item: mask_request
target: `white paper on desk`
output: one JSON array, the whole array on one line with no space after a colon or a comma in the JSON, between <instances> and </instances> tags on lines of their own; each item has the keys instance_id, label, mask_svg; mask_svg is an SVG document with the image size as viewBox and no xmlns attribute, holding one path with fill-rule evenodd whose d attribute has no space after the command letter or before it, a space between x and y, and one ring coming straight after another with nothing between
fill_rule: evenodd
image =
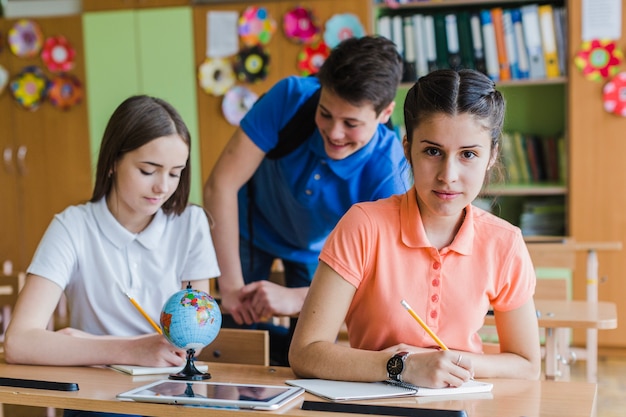
<instances>
[{"instance_id":1,"label":"white paper on desk","mask_svg":"<svg viewBox=\"0 0 626 417\"><path fill-rule=\"evenodd\" d=\"M319 379L298 379L284 381L289 385L298 386L303 388L309 393L334 401L373 399L406 396L434 396L488 392L492 390L493 384L486 382L471 380L459 387L443 388L439 389L416 387L416 389L410 389L395 385L382 382L361 382L339 381Z\"/></svg>"},{"instance_id":2,"label":"white paper on desk","mask_svg":"<svg viewBox=\"0 0 626 417\"><path fill-rule=\"evenodd\" d=\"M109 365L109 367L118 371L131 375L146 375L169 374L181 372L184 369L185 365L168 367L149 367L129 365L124 365L112 364L114 365ZM195 365L196 369L197 369L201 372L206 372L208 369L208 365Z\"/></svg>"},{"instance_id":3,"label":"white paper on desk","mask_svg":"<svg viewBox=\"0 0 626 417\"><path fill-rule=\"evenodd\" d=\"M622 17L621 4L622 0L582 0L582 40L587 41L595 39L605 39L616 40L621 38L622 25L621 18Z\"/></svg>"},{"instance_id":4,"label":"white paper on desk","mask_svg":"<svg viewBox=\"0 0 626 417\"><path fill-rule=\"evenodd\" d=\"M207 13L207 24L206 41L207 47L206 56L210 58L221 58L230 56L235 54L239 51L238 22L239 14L235 11L212 11Z\"/></svg>"}]
</instances>

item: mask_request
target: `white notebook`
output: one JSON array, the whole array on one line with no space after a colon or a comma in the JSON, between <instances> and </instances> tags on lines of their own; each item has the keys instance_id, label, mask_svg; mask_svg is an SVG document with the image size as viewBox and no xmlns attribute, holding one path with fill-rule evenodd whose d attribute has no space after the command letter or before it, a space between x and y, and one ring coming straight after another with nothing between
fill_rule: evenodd
<instances>
[{"instance_id":1,"label":"white notebook","mask_svg":"<svg viewBox=\"0 0 626 417\"><path fill-rule=\"evenodd\" d=\"M405 384L402 386L384 382L362 382L340 381L317 379L297 379L284 381L289 385L302 387L309 393L334 401L355 400L371 399L406 396L428 396L462 394L478 393L491 391L493 387L493 383L471 380L459 387L438 388L438 389L418 387Z\"/></svg>"},{"instance_id":2,"label":"white notebook","mask_svg":"<svg viewBox=\"0 0 626 417\"><path fill-rule=\"evenodd\" d=\"M131 375L145 375L168 374L178 373L184 369L185 365L176 366L168 367L147 367L143 366L123 365L116 364L108 366L111 368ZM200 371L205 373L208 369L208 365L200 365L196 364L195 367Z\"/></svg>"}]
</instances>

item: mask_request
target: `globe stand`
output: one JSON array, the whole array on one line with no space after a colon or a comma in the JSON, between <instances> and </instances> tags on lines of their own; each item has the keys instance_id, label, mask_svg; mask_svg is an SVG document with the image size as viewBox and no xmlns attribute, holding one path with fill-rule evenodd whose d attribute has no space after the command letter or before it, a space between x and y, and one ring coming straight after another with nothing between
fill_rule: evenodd
<instances>
[{"instance_id":1,"label":"globe stand","mask_svg":"<svg viewBox=\"0 0 626 417\"><path fill-rule=\"evenodd\" d=\"M211 374L207 372L208 373L203 373L196 368L193 360L195 353L195 349L191 348L187 350L187 361L185 367L179 372L175 374L170 374L168 379L179 380L205 380L211 378Z\"/></svg>"}]
</instances>

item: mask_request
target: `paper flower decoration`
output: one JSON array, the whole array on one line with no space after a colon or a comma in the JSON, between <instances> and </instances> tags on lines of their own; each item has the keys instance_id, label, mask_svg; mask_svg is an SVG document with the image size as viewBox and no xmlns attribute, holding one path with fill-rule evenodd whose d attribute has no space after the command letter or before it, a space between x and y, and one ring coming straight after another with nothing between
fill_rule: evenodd
<instances>
[{"instance_id":1,"label":"paper flower decoration","mask_svg":"<svg viewBox=\"0 0 626 417\"><path fill-rule=\"evenodd\" d=\"M47 93L48 100L56 107L62 110L66 110L80 103L83 97L83 92L82 83L74 76L70 74L61 74L56 76L50 81Z\"/></svg>"},{"instance_id":2,"label":"paper flower decoration","mask_svg":"<svg viewBox=\"0 0 626 417\"><path fill-rule=\"evenodd\" d=\"M269 62L270 58L267 52L259 45L253 47L244 49L237 54L235 58L235 62L233 67L238 79L243 82L253 83L265 79L267 75Z\"/></svg>"},{"instance_id":3,"label":"paper flower decoration","mask_svg":"<svg viewBox=\"0 0 626 417\"><path fill-rule=\"evenodd\" d=\"M356 15L349 13L344 14L337 14L331 17L326 23L325 27L324 40L331 49L338 45L343 40L353 37L361 37L365 35L365 31L359 19Z\"/></svg>"},{"instance_id":4,"label":"paper flower decoration","mask_svg":"<svg viewBox=\"0 0 626 417\"><path fill-rule=\"evenodd\" d=\"M200 86L206 93L216 96L222 96L236 83L235 74L231 64L228 60L221 58L208 58L199 66L198 73L198 78Z\"/></svg>"},{"instance_id":5,"label":"paper flower decoration","mask_svg":"<svg viewBox=\"0 0 626 417\"><path fill-rule=\"evenodd\" d=\"M262 7L250 6L245 9L239 19L238 32L242 41L246 46L265 45L269 42L276 29L276 23L269 15L266 9Z\"/></svg>"},{"instance_id":6,"label":"paper flower decoration","mask_svg":"<svg viewBox=\"0 0 626 417\"><path fill-rule=\"evenodd\" d=\"M330 49L326 43L321 40L311 45L306 45L298 55L298 62L297 66L301 75L306 76L317 73L324 62L330 53Z\"/></svg>"},{"instance_id":7,"label":"paper flower decoration","mask_svg":"<svg viewBox=\"0 0 626 417\"><path fill-rule=\"evenodd\" d=\"M609 82L603 87L603 91L604 109L608 112L616 114L621 116L626 117L626 72L622 72L618 74Z\"/></svg>"},{"instance_id":8,"label":"paper flower decoration","mask_svg":"<svg viewBox=\"0 0 626 417\"><path fill-rule=\"evenodd\" d=\"M7 69L4 66L0 65L0 96L4 91L5 89L8 84L9 78L9 73Z\"/></svg>"},{"instance_id":9,"label":"paper flower decoration","mask_svg":"<svg viewBox=\"0 0 626 417\"><path fill-rule=\"evenodd\" d=\"M48 80L42 70L35 66L30 66L23 69L10 84L10 89L15 100L24 108L30 110L36 110L45 97L48 85Z\"/></svg>"},{"instance_id":10,"label":"paper flower decoration","mask_svg":"<svg viewBox=\"0 0 626 417\"><path fill-rule=\"evenodd\" d=\"M222 111L224 116L229 123L234 126L238 126L241 120L259 97L254 92L243 86L233 86L224 96L222 103Z\"/></svg>"},{"instance_id":11,"label":"paper flower decoration","mask_svg":"<svg viewBox=\"0 0 626 417\"><path fill-rule=\"evenodd\" d=\"M283 19L283 29L286 37L291 40L297 43L303 43L307 44L315 41L319 34L321 29L316 23L316 19L312 11L306 8L298 6L286 13Z\"/></svg>"},{"instance_id":12,"label":"paper flower decoration","mask_svg":"<svg viewBox=\"0 0 626 417\"><path fill-rule=\"evenodd\" d=\"M22 19L17 21L9 31L9 46L12 52L18 57L29 58L36 56L40 52L43 41L43 35L37 23L32 20Z\"/></svg>"},{"instance_id":13,"label":"paper flower decoration","mask_svg":"<svg viewBox=\"0 0 626 417\"><path fill-rule=\"evenodd\" d=\"M622 60L623 56L615 41L594 39L590 41L583 42L581 51L575 56L574 61L575 65L579 68L587 79L598 81L614 76L618 71L617 67Z\"/></svg>"},{"instance_id":14,"label":"paper flower decoration","mask_svg":"<svg viewBox=\"0 0 626 417\"><path fill-rule=\"evenodd\" d=\"M46 39L41 53L41 57L48 70L52 72L66 72L71 70L74 65L75 51L74 49L64 36L54 36Z\"/></svg>"}]
</instances>

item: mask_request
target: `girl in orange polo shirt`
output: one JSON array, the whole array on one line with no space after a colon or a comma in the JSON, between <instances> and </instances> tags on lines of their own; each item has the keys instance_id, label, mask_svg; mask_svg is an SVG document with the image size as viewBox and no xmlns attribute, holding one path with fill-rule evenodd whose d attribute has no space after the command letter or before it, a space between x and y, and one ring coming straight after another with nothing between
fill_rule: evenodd
<instances>
[{"instance_id":1,"label":"girl in orange polo shirt","mask_svg":"<svg viewBox=\"0 0 626 417\"><path fill-rule=\"evenodd\" d=\"M357 204L348 211L330 235L320 256L320 262L300 316L289 356L291 366L297 376L356 381L378 381L392 378L427 387L458 386L473 377L486 378L493 377L539 379L541 363L537 320L533 299L536 279L533 266L520 229L495 216L472 205L497 161L505 109L504 99L491 80L480 72L469 70L438 70L420 78L407 94L404 106L406 133L403 142L406 157L412 167L414 185L407 193L376 201ZM484 354L478 332L491 305L494 311L500 343L500 354ZM400 303L404 298L449 350L442 350ZM347 324L350 347L334 343L343 321Z\"/></svg>"}]
</instances>

